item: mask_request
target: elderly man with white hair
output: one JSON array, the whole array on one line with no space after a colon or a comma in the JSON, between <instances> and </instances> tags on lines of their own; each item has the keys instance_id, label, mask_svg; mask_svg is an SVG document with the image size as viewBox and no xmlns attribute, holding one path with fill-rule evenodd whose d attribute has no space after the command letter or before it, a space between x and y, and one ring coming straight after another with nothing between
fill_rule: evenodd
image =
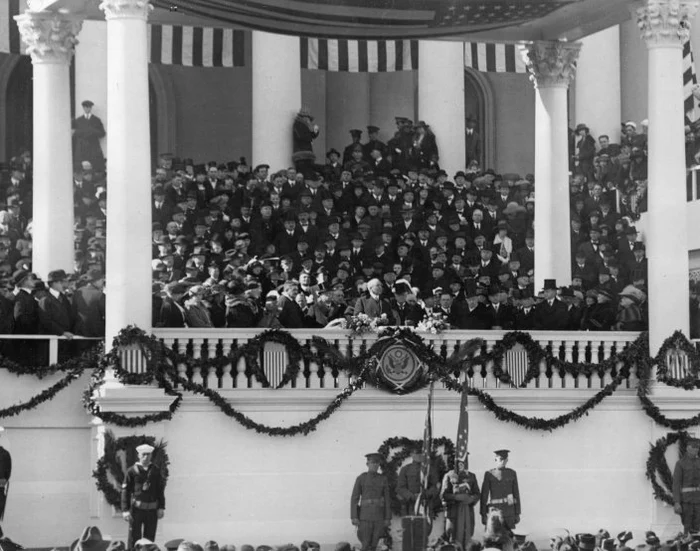
<instances>
[{"instance_id":1,"label":"elderly man with white hair","mask_svg":"<svg viewBox=\"0 0 700 551\"><path fill-rule=\"evenodd\" d=\"M386 298L382 297L383 289L383 284L379 279L375 278L367 282L368 296L359 297L356 303L354 311L355 315L363 313L372 318L379 318L385 321L385 325L393 325L395 322L391 302Z\"/></svg>"}]
</instances>

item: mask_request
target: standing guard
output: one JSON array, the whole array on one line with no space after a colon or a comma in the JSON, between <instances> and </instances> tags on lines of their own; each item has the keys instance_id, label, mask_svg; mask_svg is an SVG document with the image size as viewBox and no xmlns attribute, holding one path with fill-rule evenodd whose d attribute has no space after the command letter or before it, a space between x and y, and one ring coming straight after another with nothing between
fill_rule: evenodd
<instances>
[{"instance_id":1,"label":"standing guard","mask_svg":"<svg viewBox=\"0 0 700 551\"><path fill-rule=\"evenodd\" d=\"M362 551L375 551L380 540L390 526L391 516L391 501L388 482L385 476L378 471L382 457L379 453L366 454L368 471L358 476L355 482L351 497L351 522L357 529Z\"/></svg>"},{"instance_id":2,"label":"standing guard","mask_svg":"<svg viewBox=\"0 0 700 551\"><path fill-rule=\"evenodd\" d=\"M502 513L504 523L509 530L513 530L520 521L521 507L517 476L515 471L506 467L508 460L509 450L502 449L494 451L495 468L490 470L485 473L481 491L480 513L482 518L482 523L485 524L490 507L499 509Z\"/></svg>"},{"instance_id":3,"label":"standing guard","mask_svg":"<svg viewBox=\"0 0 700 551\"><path fill-rule=\"evenodd\" d=\"M685 534L700 532L700 459L698 455L700 448L700 439L690 439L687 445L686 453L675 465L673 476L674 511L680 515Z\"/></svg>"}]
</instances>

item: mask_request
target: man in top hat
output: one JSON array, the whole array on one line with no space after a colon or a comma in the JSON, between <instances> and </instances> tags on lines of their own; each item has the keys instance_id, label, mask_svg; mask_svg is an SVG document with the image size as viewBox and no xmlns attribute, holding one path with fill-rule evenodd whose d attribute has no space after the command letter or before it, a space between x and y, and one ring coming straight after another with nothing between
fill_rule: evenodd
<instances>
[{"instance_id":1,"label":"man in top hat","mask_svg":"<svg viewBox=\"0 0 700 551\"><path fill-rule=\"evenodd\" d=\"M400 280L395 283L393 290L395 297L393 307L395 321L397 325L406 326L417 326L419 322L423 319L424 313L421 307L417 304L411 304L406 300L411 291L410 285L404 280Z\"/></svg>"},{"instance_id":2,"label":"man in top hat","mask_svg":"<svg viewBox=\"0 0 700 551\"><path fill-rule=\"evenodd\" d=\"M417 498L420 494L422 489L421 474L424 462L430 459L424 457L422 450L422 442L413 446L412 453L412 462L402 467L399 472L397 484L397 492L398 498L401 504L401 516L413 515ZM430 469L427 497L428 501L437 496L439 488L439 481L435 475L434 470Z\"/></svg>"},{"instance_id":3,"label":"man in top hat","mask_svg":"<svg viewBox=\"0 0 700 551\"><path fill-rule=\"evenodd\" d=\"M536 306L534 317L534 329L541 330L565 330L568 324L569 318L567 306L562 301L557 298L557 289L556 280L550 279L545 279L543 290L545 300Z\"/></svg>"},{"instance_id":4,"label":"man in top hat","mask_svg":"<svg viewBox=\"0 0 700 551\"><path fill-rule=\"evenodd\" d=\"M144 537L152 541L155 540L158 519L163 518L165 507L165 500L162 474L159 468L152 463L153 447L147 444L142 444L136 448L139 460L127 470L121 493L121 507L123 517L129 524L127 549L133 549L135 542Z\"/></svg>"},{"instance_id":5,"label":"man in top hat","mask_svg":"<svg viewBox=\"0 0 700 551\"><path fill-rule=\"evenodd\" d=\"M700 440L693 438L688 441L685 454L675 465L673 476L674 511L680 515L685 534L700 532L700 460L698 456L700 449Z\"/></svg>"},{"instance_id":6,"label":"man in top hat","mask_svg":"<svg viewBox=\"0 0 700 551\"><path fill-rule=\"evenodd\" d=\"M352 142L344 148L342 161L343 167L353 160L352 152L353 153L358 145L360 146L360 150L364 153L364 148L360 142L362 134L362 130L356 129L351 129L349 132L352 138Z\"/></svg>"},{"instance_id":7,"label":"man in top hat","mask_svg":"<svg viewBox=\"0 0 700 551\"><path fill-rule=\"evenodd\" d=\"M476 129L477 120L470 113L465 120L465 166L469 166L472 161L476 161L482 166L481 153L481 138Z\"/></svg>"},{"instance_id":8,"label":"man in top hat","mask_svg":"<svg viewBox=\"0 0 700 551\"><path fill-rule=\"evenodd\" d=\"M12 465L11 454L6 448L1 445L2 440L0 440L0 521L4 520L3 519L6 506L9 487L9 481L12 471ZM0 436L4 433L5 429L0 426ZM0 526L0 537L3 537L3 532Z\"/></svg>"},{"instance_id":9,"label":"man in top hat","mask_svg":"<svg viewBox=\"0 0 700 551\"><path fill-rule=\"evenodd\" d=\"M72 124L73 132L73 159L75 167L80 167L83 161L89 161L96 172L103 172L105 169L105 161L99 140L104 137L106 133L102 122L99 118L92 114L93 102L89 100L84 100L82 104L84 114L74 120Z\"/></svg>"},{"instance_id":10,"label":"man in top hat","mask_svg":"<svg viewBox=\"0 0 700 551\"><path fill-rule=\"evenodd\" d=\"M517 473L512 469L507 468L509 450L499 449L494 452L495 467L485 473L481 489L480 513L482 518L482 523L486 525L486 518L490 508L497 508L502 512L504 523L508 529L512 530L520 522L521 508L521 503L517 477Z\"/></svg>"},{"instance_id":11,"label":"man in top hat","mask_svg":"<svg viewBox=\"0 0 700 551\"><path fill-rule=\"evenodd\" d=\"M65 295L64 290L67 275L64 270L54 270L49 273L47 278L48 292L40 296L38 300L40 329L42 333L63 336L69 339L73 337L72 330L73 324L71 303Z\"/></svg>"},{"instance_id":12,"label":"man in top hat","mask_svg":"<svg viewBox=\"0 0 700 551\"><path fill-rule=\"evenodd\" d=\"M366 454L368 470L357 477L352 493L350 503L350 515L352 524L357 527L358 537L362 546L362 551L375 551L380 539L390 525L391 519L391 502L388 482L385 476L377 472L382 458L380 453Z\"/></svg>"}]
</instances>

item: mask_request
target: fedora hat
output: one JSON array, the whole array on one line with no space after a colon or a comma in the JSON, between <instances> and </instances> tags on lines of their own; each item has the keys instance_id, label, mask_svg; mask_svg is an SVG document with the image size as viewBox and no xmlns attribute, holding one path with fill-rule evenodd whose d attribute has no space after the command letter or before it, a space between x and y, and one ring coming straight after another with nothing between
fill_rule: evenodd
<instances>
[{"instance_id":1,"label":"fedora hat","mask_svg":"<svg viewBox=\"0 0 700 551\"><path fill-rule=\"evenodd\" d=\"M94 526L88 526L83 531L80 537L73 542L70 546L70 551L105 551L110 544L110 540L104 540L98 527Z\"/></svg>"}]
</instances>

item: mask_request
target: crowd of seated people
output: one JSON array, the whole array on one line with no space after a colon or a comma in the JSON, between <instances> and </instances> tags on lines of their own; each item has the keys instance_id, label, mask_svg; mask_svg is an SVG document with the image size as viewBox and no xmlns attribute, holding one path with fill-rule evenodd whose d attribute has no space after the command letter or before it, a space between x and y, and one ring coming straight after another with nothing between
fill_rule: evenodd
<instances>
[{"instance_id":1,"label":"crowd of seated people","mask_svg":"<svg viewBox=\"0 0 700 551\"><path fill-rule=\"evenodd\" d=\"M428 163L418 163L397 144L412 122L397 117L397 134L387 145L377 140L377 127L369 127L370 140L362 144L360 131L352 131L353 142L341 154L334 148L328 151L326 163L271 170L265 163L250 168L243 158L236 162L197 164L191 159L163 159L153 178L153 227L154 325L162 327L325 327L328 323L359 313L380 314L397 325L416 325L427 316L441 315L455 329L497 329L639 330L645 327L647 269L644 246L629 219L618 213L614 181L596 178L596 163L579 155L571 179L571 222L572 282L547 282L546 289L534 289L534 176L479 169L477 164L451 175L437 167L437 148Z\"/></svg>"}]
</instances>

